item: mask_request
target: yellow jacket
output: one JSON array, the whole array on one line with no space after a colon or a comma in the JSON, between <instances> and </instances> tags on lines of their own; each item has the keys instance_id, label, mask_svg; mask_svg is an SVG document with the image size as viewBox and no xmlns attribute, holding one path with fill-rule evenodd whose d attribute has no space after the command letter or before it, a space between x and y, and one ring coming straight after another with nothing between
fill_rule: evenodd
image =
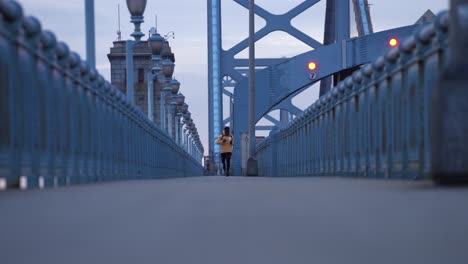
<instances>
[{"instance_id":1,"label":"yellow jacket","mask_svg":"<svg viewBox=\"0 0 468 264\"><path fill-rule=\"evenodd\" d=\"M216 144L221 145L221 153L232 153L233 146L234 142L234 139L232 135L225 135L224 131L223 130L223 134L219 136L216 142Z\"/></svg>"}]
</instances>

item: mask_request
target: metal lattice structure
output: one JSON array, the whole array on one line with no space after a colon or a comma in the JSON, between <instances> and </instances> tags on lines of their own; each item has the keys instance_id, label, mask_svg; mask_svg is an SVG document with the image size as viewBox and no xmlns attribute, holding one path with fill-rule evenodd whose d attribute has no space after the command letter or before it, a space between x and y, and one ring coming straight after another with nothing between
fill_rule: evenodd
<instances>
[{"instance_id":1,"label":"metal lattice structure","mask_svg":"<svg viewBox=\"0 0 468 264\"><path fill-rule=\"evenodd\" d=\"M223 126L232 121L232 117L223 118L223 111L222 98L223 94L230 97L231 103L233 95L225 88L233 87L247 76L245 70L239 70L238 68L248 66L248 60L233 58L239 53L248 47L248 39L245 39L228 50L222 50L222 43L221 7L221 0L209 0L208 5L209 61L209 121L209 136L210 144L209 155L217 157L219 152L218 147L214 145L214 141L217 135L220 134ZM274 15L257 5L255 7L255 13L267 22L266 26L256 32L255 37L256 42L271 33L277 31L284 31L306 44L313 49L321 47L321 43L291 25L290 21L319 2L315 0L307 0L282 15ZM256 65L260 67L272 66L286 60L282 58L266 58L256 60ZM248 0L233 0L244 8L248 8ZM298 113L299 110L290 103L288 109L292 112ZM270 116L266 117L277 124L278 121Z\"/></svg>"},{"instance_id":2,"label":"metal lattice structure","mask_svg":"<svg viewBox=\"0 0 468 264\"><path fill-rule=\"evenodd\" d=\"M216 136L221 133L221 128L229 123L233 125L233 116L223 118L223 95L229 97L231 112L233 112L233 94L225 88L234 87L248 76L244 68L248 66L248 59L235 59L236 55L248 47L248 39L243 40L228 50L223 50L222 45L221 0L208 0L208 20L209 88L209 155L217 158L219 151L218 147L214 143ZM320 0L306 0L282 15L274 15L258 5L255 6L255 14L266 20L266 25L255 33L255 41L258 41L273 32L280 31L285 32L304 43L314 50L319 49L326 44L332 44L349 38L349 17L350 1L327 0L327 15L325 29L324 43L309 36L292 25L291 21L296 17L317 4ZM357 23L360 34L372 33L372 27L367 0L353 0ZM256 65L259 69L272 66L288 60L284 58L261 58L256 60ZM284 101L278 108L299 116L302 110L294 106L290 99ZM243 7L248 9L248 0L232 0ZM322 82L325 90L331 88L331 78ZM266 119L277 125L280 121L269 115L264 115ZM270 130L271 126L258 126L257 129ZM282 119L288 116L281 112Z\"/></svg>"},{"instance_id":3,"label":"metal lattice structure","mask_svg":"<svg viewBox=\"0 0 468 264\"><path fill-rule=\"evenodd\" d=\"M254 13L266 21L266 25L255 33L255 42L273 32L282 31L301 41L310 47L312 51L289 58L260 58L255 61L258 72L256 83L256 93L266 95L261 98L256 98L256 109L258 120L265 118L278 126L281 120L277 120L268 113L277 109L291 113L295 116L299 116L303 111L292 104L292 98L305 89L317 82L322 82L321 95L331 88L332 83L337 83L349 75L355 68L367 63L389 49L387 42L389 37L396 34L400 37L409 36L414 28L410 27L393 30L383 34L374 34L367 1L363 0L353 0L355 18L359 34L358 39L350 39L350 13L351 1L327 0L324 42L321 42L307 35L291 25L291 21L300 14L317 4L320 0L306 0L282 15L274 15L256 4ZM247 97L247 74L242 68L248 67L248 60L234 58L237 54L248 47L248 39L243 40L228 50L222 50L221 0L209 0L208 4L209 26L209 121L210 156L217 158L218 149L214 144L214 138L221 132L221 128L229 122L233 126L234 136L240 138L241 132L246 131L246 106L244 102ZM222 98L223 94L230 97L232 116L223 119L223 111ZM309 60L320 61L320 69L312 72L306 68ZM233 0L243 7L248 8L248 0ZM234 169L240 168L240 159L236 159ZM228 92L227 87L234 87L234 93ZM239 143L234 151L240 155ZM271 126L257 128L271 130ZM376 42L383 43L379 48Z\"/></svg>"}]
</instances>

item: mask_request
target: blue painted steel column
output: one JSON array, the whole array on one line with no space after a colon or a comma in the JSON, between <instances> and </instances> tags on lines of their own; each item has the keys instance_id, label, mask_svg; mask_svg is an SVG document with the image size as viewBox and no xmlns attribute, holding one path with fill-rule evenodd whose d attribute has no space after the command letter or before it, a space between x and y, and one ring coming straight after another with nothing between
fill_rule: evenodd
<instances>
[{"instance_id":1,"label":"blue painted steel column","mask_svg":"<svg viewBox=\"0 0 468 264\"><path fill-rule=\"evenodd\" d=\"M87 61L91 68L95 68L96 67L95 58L96 54L95 49L95 27L94 4L94 0L85 0L86 32L86 51Z\"/></svg>"},{"instance_id":2,"label":"blue painted steel column","mask_svg":"<svg viewBox=\"0 0 468 264\"><path fill-rule=\"evenodd\" d=\"M355 17L356 17L357 25L358 35L361 36L367 35L373 33L373 27L371 19L369 7L368 0L353 0Z\"/></svg>"},{"instance_id":3,"label":"blue painted steel column","mask_svg":"<svg viewBox=\"0 0 468 264\"><path fill-rule=\"evenodd\" d=\"M214 156L214 160L215 164L219 164L219 160L220 146L215 144L216 137L221 134L223 122L223 108L222 94L221 55L222 50L221 45L221 0L208 0L208 37L209 35L208 44L208 64L209 86L209 156Z\"/></svg>"},{"instance_id":4,"label":"blue painted steel column","mask_svg":"<svg viewBox=\"0 0 468 264\"><path fill-rule=\"evenodd\" d=\"M336 21L335 27L336 25L336 42L340 43L342 41L350 38L350 2L347 0L345 1L337 1L341 3L337 3L336 6L336 13L335 17Z\"/></svg>"},{"instance_id":5,"label":"blue painted steel column","mask_svg":"<svg viewBox=\"0 0 468 264\"><path fill-rule=\"evenodd\" d=\"M249 83L249 91L248 95L249 107L249 127L248 131L249 137L249 157L247 163L247 176L258 176L258 164L255 156L256 150L256 131L255 127L256 123L255 111L256 89L255 84L256 86L255 80L256 82L255 73L256 68L255 59L255 0L249 0L249 77L248 75Z\"/></svg>"}]
</instances>

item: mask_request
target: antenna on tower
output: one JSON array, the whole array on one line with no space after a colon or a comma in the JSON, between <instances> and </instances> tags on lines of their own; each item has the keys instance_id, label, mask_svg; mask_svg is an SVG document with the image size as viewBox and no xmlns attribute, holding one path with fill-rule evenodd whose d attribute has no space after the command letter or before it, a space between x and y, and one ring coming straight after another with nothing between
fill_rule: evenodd
<instances>
[{"instance_id":1,"label":"antenna on tower","mask_svg":"<svg viewBox=\"0 0 468 264\"><path fill-rule=\"evenodd\" d=\"M156 14L155 17L155 26L157 32L158 21L158 18Z\"/></svg>"},{"instance_id":2,"label":"antenna on tower","mask_svg":"<svg viewBox=\"0 0 468 264\"><path fill-rule=\"evenodd\" d=\"M117 33L118 37L118 41L121 41L121 29L120 14L120 4L118 4L118 29Z\"/></svg>"}]
</instances>

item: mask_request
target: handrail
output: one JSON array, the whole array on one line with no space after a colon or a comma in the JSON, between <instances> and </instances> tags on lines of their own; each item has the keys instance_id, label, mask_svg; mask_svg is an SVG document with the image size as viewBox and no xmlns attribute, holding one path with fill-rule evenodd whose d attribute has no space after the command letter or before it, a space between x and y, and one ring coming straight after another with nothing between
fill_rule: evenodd
<instances>
[{"instance_id":1,"label":"handrail","mask_svg":"<svg viewBox=\"0 0 468 264\"><path fill-rule=\"evenodd\" d=\"M431 148L431 93L443 68L443 63L447 56L448 42L448 13L443 13L437 17L436 21L419 29L412 37L396 48L376 60L373 64L365 65L351 76L339 83L329 92L321 97L285 128L273 130L268 138L257 146L257 154L260 175L267 176L360 176L380 178L426 178L430 174Z\"/></svg>"},{"instance_id":2,"label":"handrail","mask_svg":"<svg viewBox=\"0 0 468 264\"><path fill-rule=\"evenodd\" d=\"M131 104L123 94L83 61L76 52L71 52L65 43L57 41L53 33L42 29L39 21L33 17L23 17L22 7L15 1L0 1L0 189L8 187L43 187L128 179L143 179L203 175L203 169L199 161L186 152L158 127L137 107Z\"/></svg>"}]
</instances>

